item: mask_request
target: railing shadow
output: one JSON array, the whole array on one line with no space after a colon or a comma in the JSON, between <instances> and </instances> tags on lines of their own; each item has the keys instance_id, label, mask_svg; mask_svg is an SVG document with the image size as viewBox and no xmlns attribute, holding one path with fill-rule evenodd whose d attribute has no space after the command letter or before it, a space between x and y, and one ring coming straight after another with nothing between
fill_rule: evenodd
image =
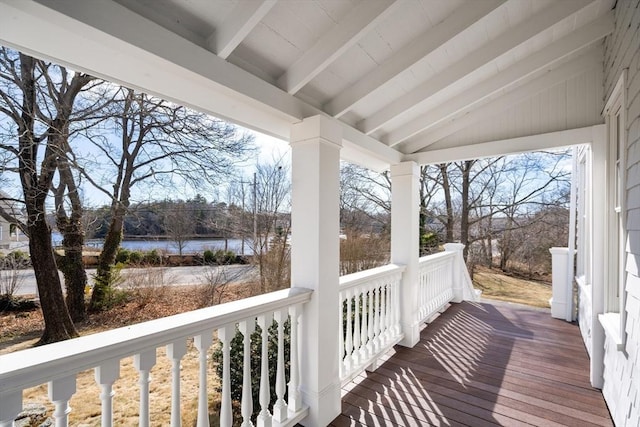
<instances>
[{"instance_id":1,"label":"railing shadow","mask_svg":"<svg viewBox=\"0 0 640 427\"><path fill-rule=\"evenodd\" d=\"M395 347L395 353L374 372L365 373L343 389L343 414L335 420L333 425L346 425L353 422L375 425L512 425L524 422L535 425L547 425L550 419L561 424L570 423L572 416L581 417L578 410L570 410L567 415L561 413L560 396L564 393L575 393L582 384L571 371L565 375L570 384L563 390L547 391L557 385L550 380L545 384L546 372L537 378L536 370L550 370L549 375L562 376L562 372L556 373L551 366L555 350L552 340L566 332L561 328L555 329L536 323L541 313L525 310L502 310L500 305L466 302L454 305L422 331L420 342L413 348ZM550 348L548 353L540 354L543 364L528 363L535 359L540 345ZM506 392L503 383L507 375L509 379ZM530 405L523 390L536 404ZM590 421L592 414L586 414L582 419ZM586 402L581 411L590 411Z\"/></svg>"}]
</instances>

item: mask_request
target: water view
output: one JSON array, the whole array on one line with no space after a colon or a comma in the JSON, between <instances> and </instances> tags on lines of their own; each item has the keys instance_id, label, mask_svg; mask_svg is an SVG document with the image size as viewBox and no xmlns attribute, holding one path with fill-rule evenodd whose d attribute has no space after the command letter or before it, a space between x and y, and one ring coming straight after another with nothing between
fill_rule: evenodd
<instances>
[{"instance_id":1,"label":"water view","mask_svg":"<svg viewBox=\"0 0 640 427\"><path fill-rule=\"evenodd\" d=\"M251 245L251 241L245 241L243 249L242 239L194 239L185 241L182 252L185 254L202 253L206 250L229 250L239 255L243 254L248 255L252 255ZM162 252L174 254L178 253L178 246L175 241L154 239L150 240L132 239L126 239L121 242L121 247L129 250L150 251L155 249ZM85 242L86 247L101 249L104 242L102 239L90 239ZM62 236L58 233L53 233L52 237L54 245L60 245L62 241Z\"/></svg>"}]
</instances>

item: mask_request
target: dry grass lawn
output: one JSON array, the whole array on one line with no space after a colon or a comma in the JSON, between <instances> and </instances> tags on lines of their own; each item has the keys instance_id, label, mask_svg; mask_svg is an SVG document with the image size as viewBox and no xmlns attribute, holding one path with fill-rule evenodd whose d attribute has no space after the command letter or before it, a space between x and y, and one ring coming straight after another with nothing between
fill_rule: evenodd
<instances>
[{"instance_id":1,"label":"dry grass lawn","mask_svg":"<svg viewBox=\"0 0 640 427\"><path fill-rule=\"evenodd\" d=\"M80 334L85 335L200 308L205 290L197 287L165 287L153 289L154 298L138 294L135 298L104 313L92 314L89 319L78 327ZM0 354L18 351L32 346L37 340L42 330L42 316L40 310L23 313L0 313ZM137 425L139 410L139 375L133 364L133 356L120 361L120 377L114 385L114 425L123 426ZM101 412L100 389L95 381L93 369L77 374L77 392L70 401L70 426L101 426ZM150 425L161 426L170 425L171 392L171 361L166 356L166 351L164 347L157 349L157 363L151 371L150 396ZM181 402L183 426L195 426L197 409L198 375L198 353L191 338L188 342L188 351L181 363ZM40 403L47 407L51 416L54 408L47 396L47 384L23 391L23 403ZM244 283L231 285L225 295L225 302L250 296L256 285ZM218 399L217 386L219 381L210 363L208 369L210 403Z\"/></svg>"},{"instance_id":2,"label":"dry grass lawn","mask_svg":"<svg viewBox=\"0 0 640 427\"><path fill-rule=\"evenodd\" d=\"M476 267L473 278L474 286L482 291L483 298L519 303L542 308L549 308L549 300L552 294L551 284L543 282L533 281L505 275L502 272L482 267Z\"/></svg>"}]
</instances>

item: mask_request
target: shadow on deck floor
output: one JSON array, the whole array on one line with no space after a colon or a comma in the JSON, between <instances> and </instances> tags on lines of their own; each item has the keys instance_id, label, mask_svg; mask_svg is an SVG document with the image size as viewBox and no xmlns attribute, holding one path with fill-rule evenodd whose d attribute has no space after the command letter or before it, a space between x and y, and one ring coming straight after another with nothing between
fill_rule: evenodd
<instances>
[{"instance_id":1,"label":"shadow on deck floor","mask_svg":"<svg viewBox=\"0 0 640 427\"><path fill-rule=\"evenodd\" d=\"M589 381L589 361L577 325L551 318L549 311L504 303L463 303L452 306L421 332L420 342L412 349L396 346L395 353L376 371L362 374L343 388L342 413L331 425L404 426L442 425L455 426L535 425L540 426L612 426L612 421L600 391L591 387Z\"/></svg>"}]
</instances>

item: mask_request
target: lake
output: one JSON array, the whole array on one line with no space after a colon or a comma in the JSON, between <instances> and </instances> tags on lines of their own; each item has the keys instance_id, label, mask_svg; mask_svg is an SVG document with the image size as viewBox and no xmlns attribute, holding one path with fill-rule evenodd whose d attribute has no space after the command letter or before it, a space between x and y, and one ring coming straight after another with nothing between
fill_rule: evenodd
<instances>
[{"instance_id":1,"label":"lake","mask_svg":"<svg viewBox=\"0 0 640 427\"><path fill-rule=\"evenodd\" d=\"M214 251L221 249L228 250L240 255L242 254L242 239L194 239L186 241L183 249L183 253L201 253L208 249ZM139 240L141 239L130 240L126 239L121 242L121 247L130 250L150 251L154 249L167 253L178 254L178 248L177 244L170 240ZM104 239L89 239L85 242L85 246L100 249L104 243ZM251 240L246 240L244 246L244 255L252 255ZM52 235L54 245L60 245L63 237L58 233L53 232Z\"/></svg>"}]
</instances>

